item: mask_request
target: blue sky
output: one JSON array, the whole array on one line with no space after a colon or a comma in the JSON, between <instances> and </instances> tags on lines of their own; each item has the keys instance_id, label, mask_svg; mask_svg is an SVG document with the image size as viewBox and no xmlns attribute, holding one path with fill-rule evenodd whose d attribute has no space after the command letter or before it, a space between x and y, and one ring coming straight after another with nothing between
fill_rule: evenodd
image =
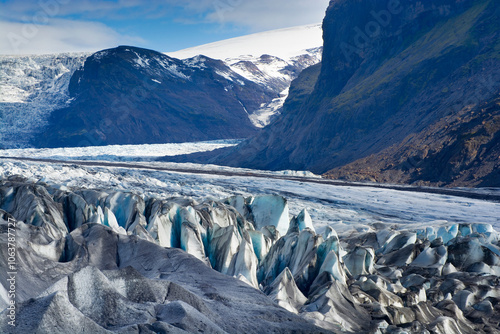
<instances>
[{"instance_id":1,"label":"blue sky","mask_svg":"<svg viewBox=\"0 0 500 334\"><path fill-rule=\"evenodd\" d=\"M132 0L110 0L106 1L84 0L0 0L0 54L36 54L60 52L95 51L120 45L133 45L165 52L174 51L189 47L256 32L321 22L328 5L329 0L152 0L148 1Z\"/></svg>"}]
</instances>

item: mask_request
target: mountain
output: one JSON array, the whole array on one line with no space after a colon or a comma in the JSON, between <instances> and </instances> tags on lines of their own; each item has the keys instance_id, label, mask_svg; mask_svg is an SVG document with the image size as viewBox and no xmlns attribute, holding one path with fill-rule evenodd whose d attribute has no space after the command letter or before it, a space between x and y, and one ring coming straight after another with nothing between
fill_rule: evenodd
<instances>
[{"instance_id":1,"label":"mountain","mask_svg":"<svg viewBox=\"0 0 500 334\"><path fill-rule=\"evenodd\" d=\"M184 62L155 51L126 46L122 46L117 48L101 51L86 59L84 67L73 74L69 87L69 93L73 100L68 107L52 112L49 124L33 141L40 147L69 146L96 146L106 144L129 144L197 141L214 139L243 138L255 133L256 129L249 120L248 114L273 97L273 92L245 79L232 71L222 61L200 56Z\"/></svg>"},{"instance_id":2,"label":"mountain","mask_svg":"<svg viewBox=\"0 0 500 334\"><path fill-rule=\"evenodd\" d=\"M441 137L452 136L452 130L469 132L473 124L448 127L445 118L455 116L455 122L467 122L468 117L482 104L490 102L497 96L500 85L500 10L494 1L482 0L417 2L409 1L343 1L331 1L323 23L324 45L321 69L317 67L305 72L292 83L290 90L298 92L290 95L284 107L283 116L260 133L233 149L226 150L210 162L263 169L307 169L319 174L358 161L350 167L350 175L354 174L351 168L356 168L360 176L365 168L371 168L367 161L360 160L380 153L394 145L400 145L413 134L412 148L423 145L424 134L451 131ZM498 139L494 125L484 140L490 142L483 148L496 147ZM474 122L487 121L488 113L482 113ZM397 169L398 162L390 159L384 164ZM434 154L428 157L446 159L447 154ZM449 168L449 173L461 173L460 169ZM344 175L341 169L336 169L335 176ZM314 90L306 87L315 81ZM439 150L446 146L433 148Z\"/></svg>"},{"instance_id":3,"label":"mountain","mask_svg":"<svg viewBox=\"0 0 500 334\"><path fill-rule=\"evenodd\" d=\"M216 59L222 59L231 69L249 80L260 84L271 89L280 95L266 104L250 115L251 122L258 127L266 126L281 113L283 104L288 95L288 89L292 80L296 78L303 69L321 62L322 44L322 29L320 24L315 24L275 30L263 32L203 45L167 54L172 57L185 58L201 54Z\"/></svg>"},{"instance_id":4,"label":"mountain","mask_svg":"<svg viewBox=\"0 0 500 334\"><path fill-rule=\"evenodd\" d=\"M168 54L171 58L183 58L181 66L186 68L194 67L194 72L198 70L199 62L209 58L223 58L223 63L233 71L230 75L235 76L239 75L256 84L259 88L254 85L240 86L241 91L247 91L246 95L254 95L256 100L243 107L239 103L235 106L233 100L228 107L236 110L240 113L247 111L251 122L250 130L237 135L246 136L257 128L265 126L280 112L291 81L298 76L302 69L319 62L321 57L322 33L320 25L311 25L254 34ZM59 115L64 110L75 109L75 96L70 97L69 84L71 78L91 54L64 54L21 56L0 56L0 117L2 121L0 128L0 147L8 148L47 145L46 133L54 138L55 121L61 122ZM105 143L102 134L95 133L81 142ZM221 63L213 61L205 61L204 66L215 66L214 71L220 71ZM52 137L52 145L76 145L67 140L59 142ZM143 135L134 138L127 134L130 140L136 143L144 142ZM186 135L175 135L177 141L186 140ZM224 95L226 91L218 91L214 98ZM103 96L97 96L97 100L90 98L89 104L94 103ZM250 53L242 45L250 47L256 52ZM71 94L78 94L73 84ZM55 110L59 110L58 114L51 116ZM213 132L205 137L215 137ZM199 58L200 53L209 56ZM249 126L245 120L242 127ZM160 143L169 140L161 138ZM215 73L214 79L221 77ZM146 72L137 75L150 75ZM126 95L135 94L126 91ZM214 103L226 103L222 100ZM175 132L172 128L168 132ZM228 130L234 134L235 130Z\"/></svg>"}]
</instances>

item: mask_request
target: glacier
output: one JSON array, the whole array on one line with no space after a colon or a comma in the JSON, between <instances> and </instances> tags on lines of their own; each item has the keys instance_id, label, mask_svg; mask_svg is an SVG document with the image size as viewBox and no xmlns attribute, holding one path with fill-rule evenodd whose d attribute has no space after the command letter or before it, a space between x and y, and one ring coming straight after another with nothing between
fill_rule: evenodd
<instances>
[{"instance_id":1,"label":"glacier","mask_svg":"<svg viewBox=\"0 0 500 334\"><path fill-rule=\"evenodd\" d=\"M140 145L124 148L112 147L41 150L3 150L1 155L15 157L59 158L63 161L35 161L0 158L0 208L4 222L10 217L17 220L18 248L25 264L18 277L19 318L24 332L46 331L53 325L62 333L79 322L94 332L190 332L197 331L238 333L275 331L377 333L458 333L495 331L498 327L499 223L500 204L494 201L410 191L322 184L320 178L304 172L265 172L206 165L151 162L156 146ZM103 316L88 309L88 303L111 303L115 300L114 312L126 311L133 315L127 319L105 312ZM93 294L78 298L72 286L78 276ZM7 302L6 285L0 291L2 310ZM219 319L236 319L232 311L239 316L231 325ZM495 194L495 190L477 190L478 194ZM277 179L273 176L291 176L291 180ZM5 231L2 227L0 243L5 241ZM179 149L196 149L195 143ZM164 146L174 154L179 151L173 147ZM139 286L151 286L153 290L133 288ZM167 289L170 294L150 294ZM6 322L0 331L9 333ZM101 155L92 161L94 151ZM181 167L186 171L167 170Z\"/></svg>"},{"instance_id":2,"label":"glacier","mask_svg":"<svg viewBox=\"0 0 500 334\"><path fill-rule=\"evenodd\" d=\"M232 196L220 199L167 196L116 190L58 186L11 175L0 182L1 247L6 250L6 222L16 220L19 261L17 281L18 316L23 331L63 332L78 322L97 333L172 330L219 332L263 332L273 328L277 332L296 330L301 332L398 333L402 331L440 333L487 332L498 329L500 297L500 233L488 223L448 223L437 228L437 233L427 227L401 226L379 223L368 224L364 230L338 232L330 226L318 234L312 227L314 221L304 208L290 217L288 200L279 195ZM3 311L0 326L3 332L12 333ZM268 320L258 324L252 318L259 313ZM1 293L0 309L6 308L8 299ZM2 267L6 266L6 257L1 257Z\"/></svg>"},{"instance_id":3,"label":"glacier","mask_svg":"<svg viewBox=\"0 0 500 334\"><path fill-rule=\"evenodd\" d=\"M41 129L47 122L51 112L58 108L64 107L70 100L68 89L70 79L73 73L82 66L89 53L64 53L58 54L19 56L0 56L0 118L2 126L0 126L0 148L5 147L11 148L28 146L33 133Z\"/></svg>"}]
</instances>

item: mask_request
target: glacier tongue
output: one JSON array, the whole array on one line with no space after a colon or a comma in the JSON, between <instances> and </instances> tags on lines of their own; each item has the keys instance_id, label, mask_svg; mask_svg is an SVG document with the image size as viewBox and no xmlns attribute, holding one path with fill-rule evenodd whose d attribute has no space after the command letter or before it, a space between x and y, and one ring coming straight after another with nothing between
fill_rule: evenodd
<instances>
[{"instance_id":1,"label":"glacier tongue","mask_svg":"<svg viewBox=\"0 0 500 334\"><path fill-rule=\"evenodd\" d=\"M0 182L0 246L7 248L7 220L16 219L19 263L18 284L19 319L28 319L29 311L44 314L22 323L23 332L46 331L51 326L62 332L80 321L97 333L132 331L188 331L261 333L269 331L286 332L293 330L314 333L322 331L345 332L400 333L406 330L417 333L484 333L498 330L500 305L500 234L487 224L452 224L446 228L394 231L388 225L375 224L363 232L342 236L329 227L320 235L315 232L306 209L290 220L287 200L279 196L264 195L245 198L237 196L218 201L212 199L200 203L188 198L162 199L125 192L107 190L57 189L42 183L33 183L14 177ZM1 273L0 308L7 308L8 302L5 273ZM9 333L5 315L8 310L0 314L0 331ZM256 325L255 319L262 316L267 320ZM6 256L0 262L2 267L7 267Z\"/></svg>"}]
</instances>

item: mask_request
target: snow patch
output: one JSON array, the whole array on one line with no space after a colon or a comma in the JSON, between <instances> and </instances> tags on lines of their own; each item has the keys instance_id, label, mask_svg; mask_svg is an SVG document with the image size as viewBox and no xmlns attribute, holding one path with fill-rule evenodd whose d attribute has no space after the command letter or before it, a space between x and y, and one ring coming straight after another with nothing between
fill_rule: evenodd
<instances>
[{"instance_id":1,"label":"snow patch","mask_svg":"<svg viewBox=\"0 0 500 334\"><path fill-rule=\"evenodd\" d=\"M224 78L229 81L233 81L234 80L232 76L227 72L223 72L223 71L216 70L215 73L220 76Z\"/></svg>"},{"instance_id":2,"label":"snow patch","mask_svg":"<svg viewBox=\"0 0 500 334\"><path fill-rule=\"evenodd\" d=\"M134 59L135 66L138 67L146 68L150 66L149 59L142 57L136 52L134 51L132 51L136 56L138 58Z\"/></svg>"},{"instance_id":3,"label":"snow patch","mask_svg":"<svg viewBox=\"0 0 500 334\"><path fill-rule=\"evenodd\" d=\"M206 58L200 55L198 55L196 56L188 59L184 59L183 62L186 66L193 67L191 68L206 69L207 67L206 63L205 65Z\"/></svg>"}]
</instances>

